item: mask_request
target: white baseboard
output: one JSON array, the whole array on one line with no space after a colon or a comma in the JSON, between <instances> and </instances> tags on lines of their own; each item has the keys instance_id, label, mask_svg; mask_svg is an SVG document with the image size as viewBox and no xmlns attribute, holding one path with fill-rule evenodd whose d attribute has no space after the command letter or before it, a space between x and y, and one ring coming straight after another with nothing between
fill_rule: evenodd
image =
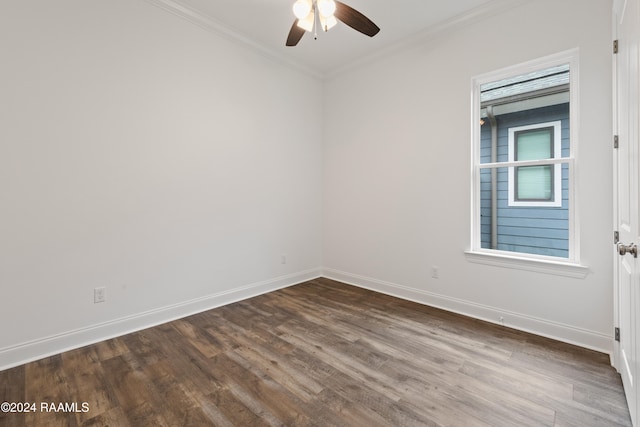
<instances>
[{"instance_id":1,"label":"white baseboard","mask_svg":"<svg viewBox=\"0 0 640 427\"><path fill-rule=\"evenodd\" d=\"M613 354L613 337L602 333L583 329L564 324L496 308L426 291L349 273L329 268L323 268L322 277L336 280L341 282L441 309L496 324L565 342L611 355ZM498 322L501 317L505 319L504 323Z\"/></svg>"},{"instance_id":2,"label":"white baseboard","mask_svg":"<svg viewBox=\"0 0 640 427\"><path fill-rule=\"evenodd\" d=\"M46 357L151 327L218 307L273 291L299 283L321 277L321 268L291 274L251 284L241 287L144 312L102 323L74 330L16 345L0 349L0 371Z\"/></svg>"},{"instance_id":3,"label":"white baseboard","mask_svg":"<svg viewBox=\"0 0 640 427\"><path fill-rule=\"evenodd\" d=\"M211 309L287 287L320 277L324 277L352 285L453 312L497 324L501 315L506 319L504 326L569 343L612 355L613 349L613 337L604 334L471 302L354 274L328 268L309 270L254 283L238 288L171 305L102 323L0 349L0 371L46 357L151 327Z\"/></svg>"}]
</instances>

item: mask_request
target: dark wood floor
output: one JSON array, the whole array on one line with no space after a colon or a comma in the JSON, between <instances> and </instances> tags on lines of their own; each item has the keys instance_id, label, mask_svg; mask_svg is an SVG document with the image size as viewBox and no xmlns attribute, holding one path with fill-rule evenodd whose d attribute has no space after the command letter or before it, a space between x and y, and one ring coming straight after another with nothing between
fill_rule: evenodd
<instances>
[{"instance_id":1,"label":"dark wood floor","mask_svg":"<svg viewBox=\"0 0 640 427\"><path fill-rule=\"evenodd\" d=\"M630 420L619 376L609 365L609 356L324 279L319 279L87 347L0 372L0 402L33 402L38 405L36 413L0 413L0 426L267 426L438 426L630 426ZM41 403L77 403L77 412L41 412Z\"/></svg>"}]
</instances>

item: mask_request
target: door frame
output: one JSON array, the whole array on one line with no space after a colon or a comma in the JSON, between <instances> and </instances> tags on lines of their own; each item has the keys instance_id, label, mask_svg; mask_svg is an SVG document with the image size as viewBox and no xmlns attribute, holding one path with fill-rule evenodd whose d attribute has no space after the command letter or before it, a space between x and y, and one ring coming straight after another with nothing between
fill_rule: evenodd
<instances>
[{"instance_id":1,"label":"door frame","mask_svg":"<svg viewBox=\"0 0 640 427\"><path fill-rule=\"evenodd\" d=\"M619 272L618 259L619 255L617 251L615 235L612 235L613 242L611 255L613 262L613 274L614 328L619 331L620 325L620 312ZM618 135L618 110L617 69L617 58L612 54L612 125L613 135ZM613 200L613 217L612 230L617 233L619 212L618 205L618 162L617 153L614 148L612 151L613 175L613 186L612 190ZM618 40L618 23L617 12L620 8L624 0L613 0L611 20L612 24L612 40ZM614 338L612 359L611 361L614 368L619 372L620 370L621 350L619 341Z\"/></svg>"}]
</instances>

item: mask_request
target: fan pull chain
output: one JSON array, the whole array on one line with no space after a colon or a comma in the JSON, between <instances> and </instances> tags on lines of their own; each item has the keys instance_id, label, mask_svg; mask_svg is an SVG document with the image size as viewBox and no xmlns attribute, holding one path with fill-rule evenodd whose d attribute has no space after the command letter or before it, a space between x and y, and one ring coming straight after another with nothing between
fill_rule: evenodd
<instances>
[{"instance_id":1,"label":"fan pull chain","mask_svg":"<svg viewBox=\"0 0 640 427\"><path fill-rule=\"evenodd\" d=\"M314 0L313 3L314 22L313 24L314 36L314 40L317 40L318 36L317 31L317 21L319 21L319 17L317 11L317 5L316 0Z\"/></svg>"}]
</instances>

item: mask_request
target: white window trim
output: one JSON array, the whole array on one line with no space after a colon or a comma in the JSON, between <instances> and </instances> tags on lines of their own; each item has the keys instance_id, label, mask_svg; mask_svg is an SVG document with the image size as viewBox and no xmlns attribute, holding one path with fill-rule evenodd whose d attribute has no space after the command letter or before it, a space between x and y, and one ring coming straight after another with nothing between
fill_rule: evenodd
<instances>
[{"instance_id":1,"label":"white window trim","mask_svg":"<svg viewBox=\"0 0 640 427\"><path fill-rule=\"evenodd\" d=\"M465 251L466 259L470 262L474 263L527 271L581 279L585 278L591 272L588 267L575 263L564 261L560 258L548 257L533 258L535 257L526 258L518 256L514 256L514 252L496 251L485 252L475 251Z\"/></svg>"},{"instance_id":2,"label":"white window trim","mask_svg":"<svg viewBox=\"0 0 640 427\"><path fill-rule=\"evenodd\" d=\"M514 66L477 76L471 80L471 124L471 159L470 164L471 172L471 210L470 247L465 252L467 259L473 262L497 266L537 271L558 275L570 275L579 270L578 277L588 273L588 268L580 263L580 243L579 206L575 180L577 165L572 161L577 158L579 142L578 136L579 110L579 49L576 48ZM548 257L532 254L503 251L481 248L480 201L480 118L480 86L497 80L569 63L570 69L570 158L560 158L548 163L561 163L569 161L569 258ZM510 162L492 167L501 167L531 164L534 162ZM533 264L536 269L530 269ZM489 166L483 163L483 167Z\"/></svg>"},{"instance_id":3,"label":"white window trim","mask_svg":"<svg viewBox=\"0 0 640 427\"><path fill-rule=\"evenodd\" d=\"M556 163L554 166L554 196L552 201L520 201L515 199L515 167L508 167L508 206L519 207L562 207L562 171L561 164ZM515 162L515 133L517 132L541 128L554 127L554 136L553 159L561 158L561 148L562 144L561 135L561 121L556 121L509 128L508 133L508 156L509 162Z\"/></svg>"}]
</instances>

